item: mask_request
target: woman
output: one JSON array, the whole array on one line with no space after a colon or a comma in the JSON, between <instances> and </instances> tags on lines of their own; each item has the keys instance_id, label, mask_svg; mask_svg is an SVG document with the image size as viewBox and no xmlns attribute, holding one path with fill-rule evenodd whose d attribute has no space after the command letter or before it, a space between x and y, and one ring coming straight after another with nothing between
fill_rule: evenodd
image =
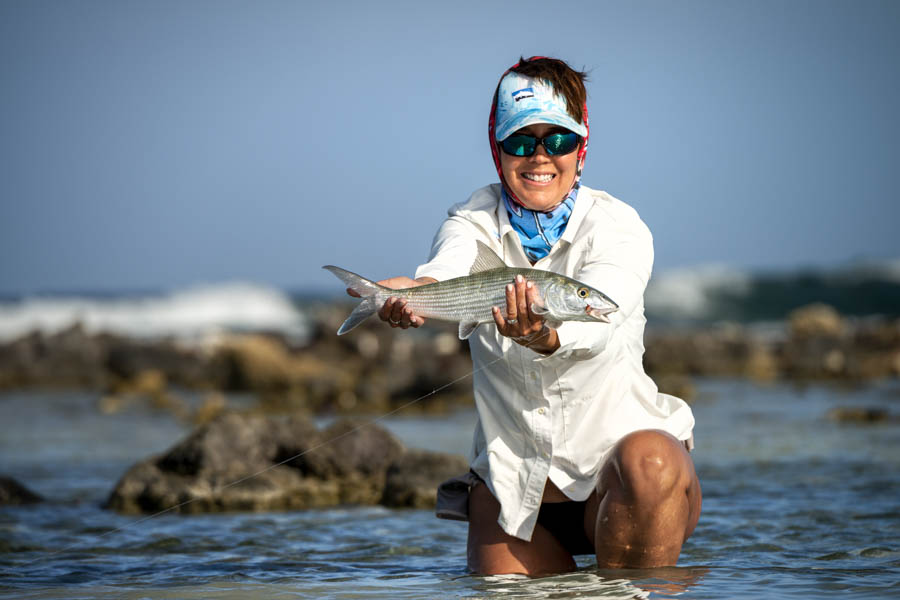
<instances>
[{"instance_id":1,"label":"woman","mask_svg":"<svg viewBox=\"0 0 900 600\"><path fill-rule=\"evenodd\" d=\"M603 291L621 306L608 323L566 322L554 330L529 309L540 291L521 277L507 285L506 306L494 308L495 328L481 326L469 341L474 364L474 393L479 416L471 457L471 473L441 486L439 513L451 497L446 493L463 486L462 518L469 519L468 562L474 572L538 574L574 570L574 554L594 553L601 568L672 566L699 519L702 492L689 454L694 419L686 403L660 392L643 370L643 293L650 276L653 254L651 234L634 210L610 195L579 185L589 136L584 75L556 59L534 57L516 64L502 76L494 96L489 125L491 149L501 182L476 191L467 202L453 206L435 238L429 262L419 267L415 279L399 277L379 282L395 289L466 275L475 255L475 239L491 246L509 265L544 269L570 276ZM425 320L411 311L401 299L391 298L380 308L379 317L395 328L420 327Z\"/></svg>"}]
</instances>

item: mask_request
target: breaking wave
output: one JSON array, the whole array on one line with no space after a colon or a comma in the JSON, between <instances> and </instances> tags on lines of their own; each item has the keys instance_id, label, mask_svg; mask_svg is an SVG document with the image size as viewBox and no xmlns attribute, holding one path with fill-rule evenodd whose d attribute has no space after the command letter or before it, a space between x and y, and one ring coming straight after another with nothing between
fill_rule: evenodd
<instances>
[{"instance_id":1,"label":"breaking wave","mask_svg":"<svg viewBox=\"0 0 900 600\"><path fill-rule=\"evenodd\" d=\"M646 291L645 304L648 320L664 321L708 322L726 320L741 322L769 321L783 319L794 309L817 301L834 306L843 315L900 317L900 258L880 261L865 261L830 269L808 269L762 273L753 273L722 266L708 266L670 270L654 275Z\"/></svg>"},{"instance_id":2,"label":"breaking wave","mask_svg":"<svg viewBox=\"0 0 900 600\"><path fill-rule=\"evenodd\" d=\"M0 340L10 340L34 331L54 333L79 324L91 333L107 332L135 337L193 339L225 331L275 331L297 340L305 339L310 331L307 320L288 295L274 288L250 283L224 283L191 287L157 295L103 298L83 296L57 296L27 297L0 303Z\"/></svg>"}]
</instances>

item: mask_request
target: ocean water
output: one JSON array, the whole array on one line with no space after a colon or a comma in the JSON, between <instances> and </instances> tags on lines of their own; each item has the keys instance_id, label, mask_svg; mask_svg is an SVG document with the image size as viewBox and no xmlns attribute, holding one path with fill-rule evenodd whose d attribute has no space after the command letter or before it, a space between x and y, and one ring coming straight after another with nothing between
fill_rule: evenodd
<instances>
[{"instance_id":1,"label":"ocean water","mask_svg":"<svg viewBox=\"0 0 900 600\"><path fill-rule=\"evenodd\" d=\"M145 520L101 510L100 505L126 467L149 454L164 450L189 430L166 414L138 405L112 416L97 412L95 395L66 392L27 392L0 394L0 472L12 475L48 499L43 505L0 508L0 598L792 598L900 598L900 423L854 424L833 422L825 415L835 406L873 406L900 416L900 381L889 381L862 388L778 385L759 387L743 381L703 380L693 406L697 419L695 460L704 490L703 512L697 529L684 548L677 568L612 571L596 569L590 556L581 558L578 572L544 578L472 576L465 569L466 525L435 519L430 511L356 507L277 513L246 513L184 516L168 514ZM474 414L465 410L449 417L394 417L383 422L409 446L464 453L471 437Z\"/></svg>"}]
</instances>

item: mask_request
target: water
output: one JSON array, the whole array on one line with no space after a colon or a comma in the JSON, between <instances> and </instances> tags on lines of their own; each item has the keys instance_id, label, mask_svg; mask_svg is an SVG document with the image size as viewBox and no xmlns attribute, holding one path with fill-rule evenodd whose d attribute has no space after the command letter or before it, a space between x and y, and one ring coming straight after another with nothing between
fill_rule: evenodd
<instances>
[{"instance_id":1,"label":"water","mask_svg":"<svg viewBox=\"0 0 900 600\"><path fill-rule=\"evenodd\" d=\"M188 430L169 416L137 406L116 415L102 415L94 409L96 397L72 393L8 393L0 397L0 472L11 474L50 500L42 505L0 508L0 598L673 598L713 598L900 597L900 423L861 425L833 423L824 417L830 407L853 405L878 406L900 414L900 382L883 383L863 389L778 386L761 388L739 381L701 381L694 408L698 421L695 459L704 490L703 512L698 528L684 548L678 567L643 571L605 571L594 568L591 557L582 557L576 573L543 578L472 576L465 571L465 524L436 520L429 511L358 507L266 514L165 515L143 522L98 508L127 466L174 443ZM469 444L474 414L466 412L449 417L391 419L385 424L410 445L463 453Z\"/></svg>"}]
</instances>

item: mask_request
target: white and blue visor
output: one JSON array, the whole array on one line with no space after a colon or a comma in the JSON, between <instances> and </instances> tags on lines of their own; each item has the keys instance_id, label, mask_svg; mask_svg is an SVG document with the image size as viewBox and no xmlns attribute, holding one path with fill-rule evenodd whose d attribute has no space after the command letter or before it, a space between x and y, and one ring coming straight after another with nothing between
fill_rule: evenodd
<instances>
[{"instance_id":1,"label":"white and blue visor","mask_svg":"<svg viewBox=\"0 0 900 600\"><path fill-rule=\"evenodd\" d=\"M558 125L577 134L583 138L587 136L587 129L584 124L576 122L567 111L567 102L565 97L557 94L552 86L544 80L531 78L511 71L501 81L498 91L495 118L495 141L502 141L521 128L537 123Z\"/></svg>"}]
</instances>

